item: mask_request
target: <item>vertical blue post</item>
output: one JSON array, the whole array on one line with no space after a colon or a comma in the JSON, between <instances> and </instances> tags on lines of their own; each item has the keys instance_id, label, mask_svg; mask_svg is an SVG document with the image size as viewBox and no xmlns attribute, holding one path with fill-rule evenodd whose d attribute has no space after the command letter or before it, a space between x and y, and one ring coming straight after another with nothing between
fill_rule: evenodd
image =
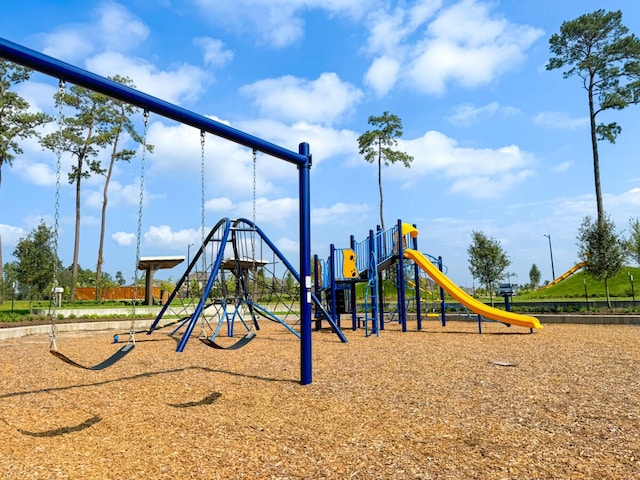
<instances>
[{"instance_id":1,"label":"vertical blue post","mask_svg":"<svg viewBox=\"0 0 640 480\"><path fill-rule=\"evenodd\" d=\"M314 288L314 295L322 302L322 279L320 274L324 272L319 272L319 267L320 263L318 255L314 255L313 260ZM320 331L322 324L322 315L317 308L314 315L315 321L315 329Z\"/></svg>"},{"instance_id":2,"label":"vertical blue post","mask_svg":"<svg viewBox=\"0 0 640 480\"><path fill-rule=\"evenodd\" d=\"M372 332L379 336L378 303L379 288L378 283L378 272L377 267L378 259L376 245L376 238L372 230L369 231L369 258L370 256L369 265L369 281L371 284L370 295L371 293L371 310Z\"/></svg>"},{"instance_id":3,"label":"vertical blue post","mask_svg":"<svg viewBox=\"0 0 640 480\"><path fill-rule=\"evenodd\" d=\"M331 316L334 322L340 327L339 317L337 314L337 301L336 297L337 293L336 282L336 268L335 264L336 260L335 255L335 248L334 244L330 244L330 249L329 266L328 266L330 277L331 306Z\"/></svg>"},{"instance_id":4,"label":"vertical blue post","mask_svg":"<svg viewBox=\"0 0 640 480\"><path fill-rule=\"evenodd\" d=\"M310 179L311 157L308 143L299 143L299 154L306 157L306 161L298 166L299 174L299 220L300 254L300 303L301 325L301 348L300 383L304 385L312 383L312 348L311 269L310 261L311 257L310 207Z\"/></svg>"},{"instance_id":5,"label":"vertical blue post","mask_svg":"<svg viewBox=\"0 0 640 480\"><path fill-rule=\"evenodd\" d=\"M387 256L385 239L386 237L386 231L378 224L375 237L375 252L376 264L375 264L377 288L377 316L378 320L377 322L379 330L384 330L384 277L385 279L384 270L379 272L378 267Z\"/></svg>"},{"instance_id":6,"label":"vertical blue post","mask_svg":"<svg viewBox=\"0 0 640 480\"><path fill-rule=\"evenodd\" d=\"M397 296L399 307L399 318L403 332L407 332L406 317L406 296L405 287L404 264L404 251L405 247L404 242L404 238L402 228L402 221L398 219L397 224L398 258L397 278L398 284Z\"/></svg>"},{"instance_id":7,"label":"vertical blue post","mask_svg":"<svg viewBox=\"0 0 640 480\"><path fill-rule=\"evenodd\" d=\"M419 332L422 328L421 307L421 297L420 274L420 269L415 261L414 266L415 291L416 305L417 325L417 329ZM417 237L412 239L412 248L417 251L418 249L418 241ZM417 228L416 224L412 224L414 228Z\"/></svg>"},{"instance_id":8,"label":"vertical blue post","mask_svg":"<svg viewBox=\"0 0 640 480\"><path fill-rule=\"evenodd\" d=\"M351 297L351 303L352 325L352 329L354 332L357 328L357 308L356 301L357 303L356 290L356 286L357 282L355 281L351 283L350 293ZM352 234L350 237L350 247L355 253L356 247L356 243L355 239ZM357 272L358 276L361 272ZM356 263L357 266L357 260Z\"/></svg>"},{"instance_id":9,"label":"vertical blue post","mask_svg":"<svg viewBox=\"0 0 640 480\"><path fill-rule=\"evenodd\" d=\"M443 327L447 326L446 325L446 316L445 297L445 293L443 288L440 288L441 310L441 322ZM441 272L443 271L443 263L442 256L438 256L438 267Z\"/></svg>"}]
</instances>

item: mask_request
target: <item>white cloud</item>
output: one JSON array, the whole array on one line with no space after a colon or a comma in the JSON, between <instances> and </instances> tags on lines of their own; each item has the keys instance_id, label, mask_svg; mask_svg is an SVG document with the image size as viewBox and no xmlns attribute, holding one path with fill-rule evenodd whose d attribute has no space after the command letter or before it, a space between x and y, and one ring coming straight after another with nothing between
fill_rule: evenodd
<instances>
[{"instance_id":1,"label":"white cloud","mask_svg":"<svg viewBox=\"0 0 640 480\"><path fill-rule=\"evenodd\" d=\"M0 235L2 240L2 244L3 248L15 247L19 241L27 235L26 230L20 227L16 227L11 225L4 224L0 224Z\"/></svg>"},{"instance_id":2,"label":"white cloud","mask_svg":"<svg viewBox=\"0 0 640 480\"><path fill-rule=\"evenodd\" d=\"M143 59L130 57L116 51L106 51L88 58L85 63L89 70L104 76L112 76L116 73L121 76L131 78L137 89L172 103L180 103L184 101L192 101L200 95L209 77L205 71L197 67L187 64L181 64L173 70L160 70L154 65Z\"/></svg>"},{"instance_id":3,"label":"white cloud","mask_svg":"<svg viewBox=\"0 0 640 480\"><path fill-rule=\"evenodd\" d=\"M323 73L315 80L310 81L289 75L277 78L261 80L252 84L242 87L241 92L252 99L264 116L275 117L287 121L305 120L311 122L330 124L349 110L363 98L363 93L351 84L341 81L336 73Z\"/></svg>"},{"instance_id":4,"label":"white cloud","mask_svg":"<svg viewBox=\"0 0 640 480\"><path fill-rule=\"evenodd\" d=\"M139 179L135 179L133 183L127 185L123 185L115 179L110 181L108 193L108 208L114 208L122 205L129 206L135 206L139 204L140 194L140 190ZM85 205L90 208L101 209L103 202L103 185L104 180L101 176L101 183L98 190L93 190L86 193ZM149 192L145 191L142 198L147 200L154 197Z\"/></svg>"},{"instance_id":5,"label":"white cloud","mask_svg":"<svg viewBox=\"0 0 640 480\"><path fill-rule=\"evenodd\" d=\"M184 125L166 125L160 121L150 123L147 140L155 147L153 154L148 156L151 169L163 175L174 175L178 177L194 179L199 189L201 170L201 150L199 129ZM223 194L252 191L253 166L251 150L213 135L205 135L205 196L213 195L217 197ZM274 190L272 180L280 174L280 168L286 168L286 172L291 173L291 168L282 167L285 162L270 162L271 166L275 163L275 168L270 168L261 160L262 156L258 154L257 168L260 173L260 181L257 186L257 190L260 194Z\"/></svg>"},{"instance_id":6,"label":"white cloud","mask_svg":"<svg viewBox=\"0 0 640 480\"><path fill-rule=\"evenodd\" d=\"M389 92L395 84L401 67L401 62L397 59L385 56L382 56L375 59L369 68L365 76L365 83L371 87L375 91L378 96L383 96Z\"/></svg>"},{"instance_id":7,"label":"white cloud","mask_svg":"<svg viewBox=\"0 0 640 480\"><path fill-rule=\"evenodd\" d=\"M15 172L21 177L37 186L48 186L55 185L56 181L56 175L52 165L38 162L33 163L23 162L15 162L13 167Z\"/></svg>"},{"instance_id":8,"label":"white cloud","mask_svg":"<svg viewBox=\"0 0 640 480\"><path fill-rule=\"evenodd\" d=\"M575 162L571 161L565 161L553 166L553 171L561 173L565 172L571 168Z\"/></svg>"},{"instance_id":9,"label":"white cloud","mask_svg":"<svg viewBox=\"0 0 640 480\"><path fill-rule=\"evenodd\" d=\"M311 222L314 224L326 224L330 223L334 224L339 223L351 223L353 218L359 218L371 211L369 205L365 204L357 204L337 203L329 207L312 208L311 213Z\"/></svg>"},{"instance_id":10,"label":"white cloud","mask_svg":"<svg viewBox=\"0 0 640 480\"><path fill-rule=\"evenodd\" d=\"M287 254L287 253L291 254L299 252L299 241L290 239L285 237L283 237L274 242L275 244L282 253Z\"/></svg>"},{"instance_id":11,"label":"white cloud","mask_svg":"<svg viewBox=\"0 0 640 480\"><path fill-rule=\"evenodd\" d=\"M485 198L498 197L533 175L532 165L534 160L531 154L522 151L518 146L512 145L494 149L489 148L479 149L459 146L455 140L439 132L430 131L415 140L400 140L399 148L413 156L414 160L410 169L398 164L389 166L390 177L406 182L410 186L417 184L421 178L436 173L452 180L451 191L465 194L474 198Z\"/></svg>"},{"instance_id":12,"label":"white cloud","mask_svg":"<svg viewBox=\"0 0 640 480\"><path fill-rule=\"evenodd\" d=\"M443 94L451 82L469 88L489 83L523 62L525 51L543 34L541 30L524 25L513 24L491 11L492 5L478 0L463 0L442 9L439 1L423 2L412 10L395 9L391 14L377 13L369 16L371 33L368 42L367 51L375 60L370 70L372 79L378 79L378 84L386 88L392 81L391 77L386 85L381 83L378 75L373 75L378 69L376 64L382 56L388 59L394 59L399 65L403 83L420 92L431 94ZM384 88L377 88L378 93L384 92Z\"/></svg>"},{"instance_id":13,"label":"white cloud","mask_svg":"<svg viewBox=\"0 0 640 480\"><path fill-rule=\"evenodd\" d=\"M264 197L258 197L255 201L256 220L261 224L271 223L282 226L295 218L299 209L299 202L298 198L286 197L271 200ZM246 218L251 220L253 216L253 199L236 202L227 197L213 198L205 203L207 210L221 212L226 216L237 218Z\"/></svg>"},{"instance_id":14,"label":"white cloud","mask_svg":"<svg viewBox=\"0 0 640 480\"><path fill-rule=\"evenodd\" d=\"M133 51L146 41L149 35L149 29L143 21L138 18L125 7L115 2L103 2L92 11L92 17L88 22L62 25L53 32L41 35L44 53L71 63L79 64L84 61L84 66L89 70L103 76L112 76L116 74L132 78L138 89L173 103L192 100L198 97L209 77L205 71L195 66L185 64L177 65L171 70L161 70L147 60L129 56L129 52ZM229 52L221 48L214 57L215 40L204 41L205 59L211 61L222 61Z\"/></svg>"},{"instance_id":15,"label":"white cloud","mask_svg":"<svg viewBox=\"0 0 640 480\"><path fill-rule=\"evenodd\" d=\"M555 129L563 129L574 130L583 128L589 126L589 121L588 117L571 117L567 114L563 112L542 112L533 117L533 122L539 125Z\"/></svg>"},{"instance_id":16,"label":"white cloud","mask_svg":"<svg viewBox=\"0 0 640 480\"><path fill-rule=\"evenodd\" d=\"M454 107L454 114L448 117L449 122L457 126L468 126L481 121L481 117L493 117L496 115L509 116L519 113L519 110L513 107L504 107L495 101L483 106L476 106L471 103L466 103L458 105Z\"/></svg>"},{"instance_id":17,"label":"white cloud","mask_svg":"<svg viewBox=\"0 0 640 480\"><path fill-rule=\"evenodd\" d=\"M145 24L122 5L112 2L106 2L99 5L92 13L92 21L85 23L65 24L52 33L40 35L45 45L44 53L51 56L73 62L93 54L99 50L109 50L128 51L140 45L149 36L149 29Z\"/></svg>"},{"instance_id":18,"label":"white cloud","mask_svg":"<svg viewBox=\"0 0 640 480\"><path fill-rule=\"evenodd\" d=\"M117 245L122 246L132 246L136 238L136 234L122 231L117 232L113 233L111 237L115 241Z\"/></svg>"},{"instance_id":19,"label":"white cloud","mask_svg":"<svg viewBox=\"0 0 640 480\"><path fill-rule=\"evenodd\" d=\"M173 231L171 227L167 225L161 225L159 226L151 226L148 231L144 233L143 237L146 245L150 247L155 247L160 250L164 249L173 250L180 250L185 248L185 246L191 243L200 243L201 233L193 229L185 229L177 231Z\"/></svg>"},{"instance_id":20,"label":"white cloud","mask_svg":"<svg viewBox=\"0 0 640 480\"><path fill-rule=\"evenodd\" d=\"M194 39L194 44L203 50L204 62L207 65L213 67L219 67L223 66L232 60L234 55L232 51L225 48L224 43L220 40L208 37L198 37Z\"/></svg>"},{"instance_id":21,"label":"white cloud","mask_svg":"<svg viewBox=\"0 0 640 480\"><path fill-rule=\"evenodd\" d=\"M304 142L309 143L313 159L313 164L317 165L334 156L357 156L357 141L358 133L347 129L337 130L332 127L300 121L290 125L277 121L262 119L241 122L239 126L244 130L266 139L297 152L299 143ZM291 167L283 162L271 165L264 178L269 178L277 174L277 178L290 178Z\"/></svg>"},{"instance_id":22,"label":"white cloud","mask_svg":"<svg viewBox=\"0 0 640 480\"><path fill-rule=\"evenodd\" d=\"M257 37L259 43L268 45L274 48L282 48L290 45L300 40L304 36L305 23L301 13L314 9L324 10L332 14L340 13L355 17L361 16L366 7L366 3L359 0L235 0L231 2L223 2L216 0L195 0L196 5L203 11L203 16L213 23L242 34L249 34Z\"/></svg>"},{"instance_id":23,"label":"white cloud","mask_svg":"<svg viewBox=\"0 0 640 480\"><path fill-rule=\"evenodd\" d=\"M205 202L205 209L209 211L220 212L226 212L231 211L234 207L232 200L227 197L221 197L219 198L213 198Z\"/></svg>"}]
</instances>

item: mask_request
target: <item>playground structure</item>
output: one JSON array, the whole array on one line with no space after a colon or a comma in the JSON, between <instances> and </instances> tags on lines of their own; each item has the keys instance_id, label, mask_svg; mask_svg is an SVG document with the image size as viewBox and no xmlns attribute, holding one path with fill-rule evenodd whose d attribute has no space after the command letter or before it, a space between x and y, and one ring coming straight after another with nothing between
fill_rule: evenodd
<instances>
[{"instance_id":1,"label":"playground structure","mask_svg":"<svg viewBox=\"0 0 640 480\"><path fill-rule=\"evenodd\" d=\"M545 288L548 288L557 284L569 277L579 270L585 267L587 263L583 261L578 263L571 268L567 271L546 285Z\"/></svg>"},{"instance_id":2,"label":"playground structure","mask_svg":"<svg viewBox=\"0 0 640 480\"><path fill-rule=\"evenodd\" d=\"M332 247L332 257L328 266L330 270L330 314L324 308L317 291L312 293L310 239L310 199L309 192L311 157L308 143L301 143L297 153L115 82L0 38L0 57L59 79L61 91L67 81L143 109L146 133L148 113L152 112L200 130L202 142L207 132L252 149L255 158L259 151L297 166L299 181L299 274L253 221L222 219L210 232L147 333L156 331L165 315L177 316L179 320L172 335L182 332L176 351L183 351L197 324L201 326L199 338L207 346L218 349L237 349L251 341L259 327L258 317L278 323L300 339L300 384L312 382L311 332L313 303L317 328L325 319L342 342L347 342L339 326L338 291L350 291L353 329L363 322L367 335L378 334L384 327L384 299L381 273L395 265L398 289L397 316L404 332L407 328L407 282L413 281L415 296L408 300L416 302L418 329L422 328L420 275L423 271L440 286L442 321L445 325L445 291L467 308L486 318L513 325L541 328L537 319L487 307L466 294L443 274L441 258L436 269L431 258L417 251L417 228L399 221L392 229L371 231L367 239L357 243L352 237L350 249L336 250ZM52 318L51 353L71 365L89 370L102 370L119 361L135 347L133 320L128 343L104 361L89 367L79 364L58 351L55 341L55 309ZM359 282L366 282L364 317L359 318L355 309L355 284ZM218 343L226 323L226 337L233 337L237 321L247 332L242 338L227 346ZM196 279L194 295L180 296L181 289L185 283L189 293L193 273ZM139 254L141 212L138 219L138 248L136 252L136 265L142 260ZM335 268L338 261L343 265L340 271ZM321 269L317 262L316 277Z\"/></svg>"},{"instance_id":3,"label":"playground structure","mask_svg":"<svg viewBox=\"0 0 640 480\"><path fill-rule=\"evenodd\" d=\"M353 331L364 323L366 335L379 335L385 324L384 295L381 277L382 272L394 268L397 291L397 301L394 313L403 330L407 330L407 306L414 301L418 330L422 329L423 312L421 298L421 273L427 274L440 288L440 318L442 326L446 326L446 314L445 291L465 309L478 315L478 327L480 332L482 319L533 329L543 328L537 318L494 308L475 299L449 279L443 271L442 260L420 252L417 245L418 231L416 227L398 220L397 224L386 230L371 230L365 240L357 243L352 235L349 248L338 249L331 245L329 258L324 262L315 256L315 293L318 298L324 298L335 323L340 326L340 313L351 313ZM356 302L356 283L366 282L363 314L358 312ZM407 297L407 290L413 291L413 296Z\"/></svg>"}]
</instances>

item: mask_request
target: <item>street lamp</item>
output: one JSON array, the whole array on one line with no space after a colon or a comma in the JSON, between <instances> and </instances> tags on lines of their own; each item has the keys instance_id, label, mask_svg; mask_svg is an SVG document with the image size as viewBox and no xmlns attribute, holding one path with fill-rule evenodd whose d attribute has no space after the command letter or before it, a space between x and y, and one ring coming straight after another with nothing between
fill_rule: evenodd
<instances>
[{"instance_id":1,"label":"street lamp","mask_svg":"<svg viewBox=\"0 0 640 480\"><path fill-rule=\"evenodd\" d=\"M551 242L551 238L550 234L543 234L543 236L548 238L549 244L550 256L551 260L552 276L553 277L552 280L555 280L555 274L553 258L552 247Z\"/></svg>"}]
</instances>

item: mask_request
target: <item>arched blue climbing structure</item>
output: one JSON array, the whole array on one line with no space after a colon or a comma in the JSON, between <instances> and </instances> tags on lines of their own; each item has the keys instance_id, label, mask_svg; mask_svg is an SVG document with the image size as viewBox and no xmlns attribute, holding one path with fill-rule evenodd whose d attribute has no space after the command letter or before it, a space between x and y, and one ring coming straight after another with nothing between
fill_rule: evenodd
<instances>
[{"instance_id":1,"label":"arched blue climbing structure","mask_svg":"<svg viewBox=\"0 0 640 480\"><path fill-rule=\"evenodd\" d=\"M247 219L230 220L226 218L219 221L209 233L149 329L149 334L163 324L162 320L178 318L178 326L172 333L180 338L177 350L183 351L195 328L200 325L200 339L209 346L216 348L239 348L255 337L254 330L260 330L259 319L275 322L300 339L301 324L299 307L300 275L282 253L260 228ZM322 307L316 297L312 294L312 300L316 305L316 311L323 315L341 341L346 342L346 338L330 316ZM243 337L226 347L216 341L223 337L236 337L236 327L244 328Z\"/></svg>"}]
</instances>

